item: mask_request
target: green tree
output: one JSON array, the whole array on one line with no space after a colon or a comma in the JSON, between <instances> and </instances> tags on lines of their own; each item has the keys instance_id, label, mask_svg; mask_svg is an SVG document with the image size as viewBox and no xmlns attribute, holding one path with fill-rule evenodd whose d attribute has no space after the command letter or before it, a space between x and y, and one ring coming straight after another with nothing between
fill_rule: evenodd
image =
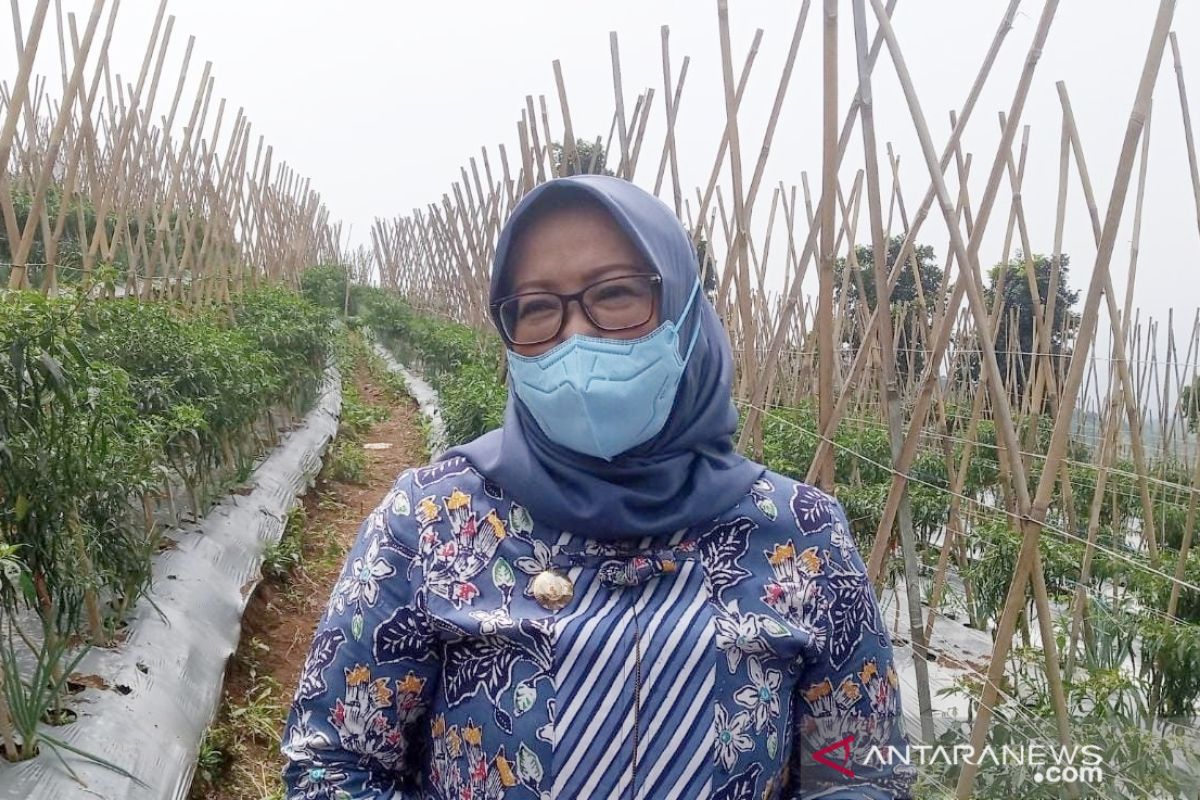
<instances>
[{"instance_id":1,"label":"green tree","mask_svg":"<svg viewBox=\"0 0 1200 800\"><path fill-rule=\"evenodd\" d=\"M1196 377L1191 386L1183 387L1180 394L1180 406L1188 425L1189 430L1193 432L1200 432L1200 377Z\"/></svg>"},{"instance_id":2,"label":"green tree","mask_svg":"<svg viewBox=\"0 0 1200 800\"><path fill-rule=\"evenodd\" d=\"M576 149L578 153L578 165L573 159L569 159L564 147L561 143L552 143L551 149L556 175L567 176L578 174L589 174L616 175L613 171L607 168L607 153L603 145L595 141L591 142L581 139L576 140Z\"/></svg>"},{"instance_id":3,"label":"green tree","mask_svg":"<svg viewBox=\"0 0 1200 800\"><path fill-rule=\"evenodd\" d=\"M710 301L715 303L718 284L716 261L711 251L709 242L702 235L696 245L697 259L697 268L703 279L703 291Z\"/></svg>"},{"instance_id":4,"label":"green tree","mask_svg":"<svg viewBox=\"0 0 1200 800\"><path fill-rule=\"evenodd\" d=\"M1003 273L1002 302L996 331L995 346L1000 373L1008 382L1013 399L1021 398L1033 365L1033 355L1037 349L1035 337L1035 307L1028 280L1025 257L1019 254L1006 264L997 264L990 272L990 282L985 294L989 307L994 305L1000 278ZM1069 257L1065 252L1061 257L1060 272L1050 334L1050 353L1054 368L1057 373L1071 354L1067 338L1079 317L1073 310L1080 293L1068 289ZM1044 308L1050 291L1051 257L1043 255L1033 255L1032 262L1039 297Z\"/></svg>"},{"instance_id":5,"label":"green tree","mask_svg":"<svg viewBox=\"0 0 1200 800\"><path fill-rule=\"evenodd\" d=\"M916 244L908 265L903 269L889 299L894 317L904 320L897 326L897 371L902 380L924 368L925 354L917 334L918 327L932 325L935 299L943 280L943 270L937 266L932 246ZM835 296L840 304L844 287L848 323L843 325L843 340L855 347L860 346L862 332L857 320L868 319L876 304L876 287L873 248L859 245L854 249L858 267L857 274L844 275L849 261L840 257L835 264ZM889 242L887 263L890 270L900 252L905 237L893 236ZM916 263L920 281L920 292L911 264L912 259ZM860 310L865 296L866 305Z\"/></svg>"}]
</instances>

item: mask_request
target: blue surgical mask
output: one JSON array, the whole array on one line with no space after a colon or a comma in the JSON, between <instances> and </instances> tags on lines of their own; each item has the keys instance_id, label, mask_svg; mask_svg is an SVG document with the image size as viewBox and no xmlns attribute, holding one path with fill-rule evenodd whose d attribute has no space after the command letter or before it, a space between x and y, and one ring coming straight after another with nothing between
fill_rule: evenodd
<instances>
[{"instance_id":1,"label":"blue surgical mask","mask_svg":"<svg viewBox=\"0 0 1200 800\"><path fill-rule=\"evenodd\" d=\"M567 341L538 356L524 356L508 351L508 363L513 389L546 435L555 442L572 450L608 460L650 439L663 428L672 408L678 387L701 327L696 325L685 355L679 355L679 332L700 288L699 278L678 321L668 320L645 337L629 340L573 335Z\"/></svg>"}]
</instances>

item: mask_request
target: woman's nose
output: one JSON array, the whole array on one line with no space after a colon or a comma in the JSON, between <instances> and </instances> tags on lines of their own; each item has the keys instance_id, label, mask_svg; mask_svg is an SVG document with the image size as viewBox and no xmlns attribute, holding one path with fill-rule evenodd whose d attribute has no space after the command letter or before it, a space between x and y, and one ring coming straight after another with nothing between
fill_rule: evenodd
<instances>
[{"instance_id":1,"label":"woman's nose","mask_svg":"<svg viewBox=\"0 0 1200 800\"><path fill-rule=\"evenodd\" d=\"M559 336L559 341L564 341L575 334L587 336L596 336L602 333L591 321L583 309L580 298L575 298L567 302L564 312L565 316L562 329Z\"/></svg>"}]
</instances>

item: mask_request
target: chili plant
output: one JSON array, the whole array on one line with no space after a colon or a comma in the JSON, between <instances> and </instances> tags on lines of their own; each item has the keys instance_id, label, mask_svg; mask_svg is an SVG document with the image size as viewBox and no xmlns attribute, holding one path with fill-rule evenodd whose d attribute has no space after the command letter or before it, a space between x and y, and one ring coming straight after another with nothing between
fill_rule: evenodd
<instances>
[{"instance_id":1,"label":"chili plant","mask_svg":"<svg viewBox=\"0 0 1200 800\"><path fill-rule=\"evenodd\" d=\"M0 623L3 627L0 660L0 742L11 757L32 754L43 709L59 709L63 682L79 652L72 647L79 633L94 645L108 643L123 612L146 590L155 546L150 493L173 471L188 484L195 511L201 511L200 491L234 460L244 461L255 424L276 405L298 412L320 384L328 346L328 314L286 290L270 288L247 293L234 305L199 314L166 304L12 292L0 295ZM42 628L39 641L17 627L18 614L32 611ZM22 646L35 658L35 675L18 675L16 649Z\"/></svg>"}]
</instances>

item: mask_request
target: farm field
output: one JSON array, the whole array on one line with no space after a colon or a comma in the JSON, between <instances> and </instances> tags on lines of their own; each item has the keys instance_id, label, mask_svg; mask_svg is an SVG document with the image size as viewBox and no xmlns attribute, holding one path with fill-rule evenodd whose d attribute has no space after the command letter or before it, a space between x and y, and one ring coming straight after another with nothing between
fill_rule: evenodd
<instances>
[{"instance_id":1,"label":"farm field","mask_svg":"<svg viewBox=\"0 0 1200 800\"><path fill-rule=\"evenodd\" d=\"M197 800L243 800L281 796L278 747L288 702L295 690L314 629L341 570L345 553L353 542L363 518L378 504L399 472L427 460L421 422L412 403L378 361L370 358L360 339L357 348L347 347L339 444L326 460L320 479L293 512L282 540L264 559L264 582L254 596L244 618L242 638L227 675L222 707L202 742L191 797Z\"/></svg>"},{"instance_id":2,"label":"farm field","mask_svg":"<svg viewBox=\"0 0 1200 800\"><path fill-rule=\"evenodd\" d=\"M707 50L683 54L662 25L650 69L625 32L590 31L606 47L604 64L552 60L539 86L517 86L503 144L447 154L446 184L405 213L385 208L357 231L257 129L180 34L164 0L133 10L111 0L13 0L13 70L0 76L0 800L89 796L205 800L284 799L279 746L307 650L361 523L403 472L502 425L509 396L506 353L488 307L492 265L504 223L526 194L555 177L600 173L633 182L663 200L691 233L699 281L732 344L738 449L772 470L826 489L844 507L895 650L907 735L922 747L917 798L1185 798L1200 794L1200 268L1200 165L1191 118L1198 33L1179 23L1194 13L1166 0L1121 9L1137 65L1115 85L1101 126L1082 110L1095 100L1047 70L1060 3L1015 0L987 5L987 30L951 113L921 105L934 88L915 82L906 60L930 46L891 0L806 0L788 5L791 28L757 23L754 11L720 0L702 11L712 28ZM978 763L952 756L963 746L1089 752L1088 770L1050 781L1036 764ZM1146 258L1165 228L1150 208L1183 208L1171 259ZM802 125L794 114L805 56L814 76ZM1172 284L1174 306L1140 305L1153 282ZM801 170L781 149L820 133ZM612 97L587 89L598 65ZM136 70L116 75L117 41Z\"/></svg>"}]
</instances>

